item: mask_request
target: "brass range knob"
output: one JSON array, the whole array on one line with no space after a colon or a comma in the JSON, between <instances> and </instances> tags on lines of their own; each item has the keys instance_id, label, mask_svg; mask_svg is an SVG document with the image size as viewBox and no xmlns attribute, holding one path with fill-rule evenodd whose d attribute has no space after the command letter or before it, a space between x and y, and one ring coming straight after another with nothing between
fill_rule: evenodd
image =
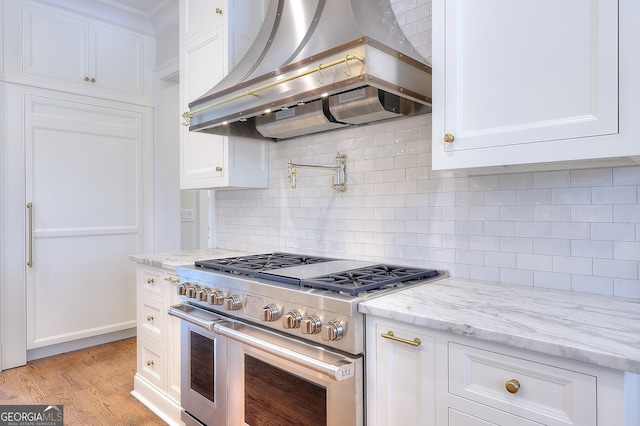
<instances>
[{"instance_id":1,"label":"brass range knob","mask_svg":"<svg viewBox=\"0 0 640 426\"><path fill-rule=\"evenodd\" d=\"M302 334L310 335L317 334L321 332L322 322L320 318L317 314L307 315L304 319L302 319L300 323L300 327Z\"/></svg>"},{"instance_id":2,"label":"brass range knob","mask_svg":"<svg viewBox=\"0 0 640 426\"><path fill-rule=\"evenodd\" d=\"M450 143L454 141L455 139L454 135L450 134L451 133L446 133L444 136L444 141L448 143Z\"/></svg>"},{"instance_id":3,"label":"brass range knob","mask_svg":"<svg viewBox=\"0 0 640 426\"><path fill-rule=\"evenodd\" d=\"M505 387L508 392L512 394L516 394L519 390L520 389L520 385L519 381L515 379L510 379L512 380L508 380L505 384Z\"/></svg>"},{"instance_id":4,"label":"brass range knob","mask_svg":"<svg viewBox=\"0 0 640 426\"><path fill-rule=\"evenodd\" d=\"M266 322L271 322L275 321L280 318L281 312L280 308L275 304L268 304L261 309L260 316L261 321Z\"/></svg>"},{"instance_id":5,"label":"brass range knob","mask_svg":"<svg viewBox=\"0 0 640 426\"><path fill-rule=\"evenodd\" d=\"M233 311L242 309L243 301L242 296L238 295L230 295L224 299L224 309Z\"/></svg>"},{"instance_id":6,"label":"brass range knob","mask_svg":"<svg viewBox=\"0 0 640 426\"><path fill-rule=\"evenodd\" d=\"M207 300L206 300L209 305L222 305L224 302L225 296L223 292L218 290L212 290L208 295Z\"/></svg>"},{"instance_id":7,"label":"brass range knob","mask_svg":"<svg viewBox=\"0 0 640 426\"><path fill-rule=\"evenodd\" d=\"M285 329L294 329L299 327L302 319L302 312L295 310L293 310L286 313L282 318L282 324Z\"/></svg>"}]
</instances>

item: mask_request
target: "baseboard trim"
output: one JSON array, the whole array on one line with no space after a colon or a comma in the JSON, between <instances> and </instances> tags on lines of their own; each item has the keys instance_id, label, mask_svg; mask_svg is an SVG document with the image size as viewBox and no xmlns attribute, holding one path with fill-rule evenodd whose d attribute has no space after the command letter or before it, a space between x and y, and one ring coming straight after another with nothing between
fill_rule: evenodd
<instances>
[{"instance_id":1,"label":"baseboard trim","mask_svg":"<svg viewBox=\"0 0 640 426\"><path fill-rule=\"evenodd\" d=\"M134 376L134 389L131 394L164 421L171 426L185 426L181 419L181 414L182 408L174 401L161 391L138 374Z\"/></svg>"},{"instance_id":2,"label":"baseboard trim","mask_svg":"<svg viewBox=\"0 0 640 426\"><path fill-rule=\"evenodd\" d=\"M127 329L75 340L27 350L27 361L31 361L37 359L51 356L73 351L115 341L136 336L136 327Z\"/></svg>"}]
</instances>

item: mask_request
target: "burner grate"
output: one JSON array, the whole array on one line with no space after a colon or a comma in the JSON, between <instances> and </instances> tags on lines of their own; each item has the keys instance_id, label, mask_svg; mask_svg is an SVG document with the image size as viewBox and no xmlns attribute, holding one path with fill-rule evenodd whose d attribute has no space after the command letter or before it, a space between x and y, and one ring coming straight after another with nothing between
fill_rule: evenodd
<instances>
[{"instance_id":1,"label":"burner grate","mask_svg":"<svg viewBox=\"0 0 640 426\"><path fill-rule=\"evenodd\" d=\"M303 265L313 264L330 261L335 259L278 252L252 255L244 256L196 261L194 266L230 273L252 276L256 276L259 272Z\"/></svg>"},{"instance_id":2,"label":"burner grate","mask_svg":"<svg viewBox=\"0 0 640 426\"><path fill-rule=\"evenodd\" d=\"M400 283L433 277L437 275L437 271L433 270L404 267L398 267L387 265L376 265L374 266L347 271L301 280L301 287L308 287L346 293L352 296L356 296L363 292L388 287Z\"/></svg>"}]
</instances>

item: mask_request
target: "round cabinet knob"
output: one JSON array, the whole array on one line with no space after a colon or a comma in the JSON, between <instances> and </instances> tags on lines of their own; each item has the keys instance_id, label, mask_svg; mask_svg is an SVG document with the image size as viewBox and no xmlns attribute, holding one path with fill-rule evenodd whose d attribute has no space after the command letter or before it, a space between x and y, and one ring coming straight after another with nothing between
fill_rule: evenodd
<instances>
[{"instance_id":1,"label":"round cabinet knob","mask_svg":"<svg viewBox=\"0 0 640 426\"><path fill-rule=\"evenodd\" d=\"M218 166L216 166L215 170L216 172L220 172L222 171L222 167Z\"/></svg>"},{"instance_id":2,"label":"round cabinet knob","mask_svg":"<svg viewBox=\"0 0 640 426\"><path fill-rule=\"evenodd\" d=\"M224 293L221 291L212 291L208 296L207 302L211 305L221 305L224 303L225 297Z\"/></svg>"},{"instance_id":3,"label":"round cabinet knob","mask_svg":"<svg viewBox=\"0 0 640 426\"><path fill-rule=\"evenodd\" d=\"M272 322L277 320L280 316L280 310L277 305L273 304L269 304L265 306L261 309L260 317L261 321L266 322Z\"/></svg>"},{"instance_id":4,"label":"round cabinet knob","mask_svg":"<svg viewBox=\"0 0 640 426\"><path fill-rule=\"evenodd\" d=\"M505 383L505 387L508 392L512 394L514 394L518 392L520 388L520 384L518 380L514 379L511 379Z\"/></svg>"},{"instance_id":5,"label":"round cabinet knob","mask_svg":"<svg viewBox=\"0 0 640 426\"><path fill-rule=\"evenodd\" d=\"M227 310L238 310L242 309L242 297L238 295L232 295L224 299L224 309Z\"/></svg>"},{"instance_id":6,"label":"round cabinet knob","mask_svg":"<svg viewBox=\"0 0 640 426\"><path fill-rule=\"evenodd\" d=\"M288 312L283 316L282 320L282 324L285 329L294 329L299 327L302 319L302 315L298 310L293 310Z\"/></svg>"},{"instance_id":7,"label":"round cabinet knob","mask_svg":"<svg viewBox=\"0 0 640 426\"><path fill-rule=\"evenodd\" d=\"M222 13L222 9L220 8L216 8L215 11L215 13L221 15Z\"/></svg>"},{"instance_id":8,"label":"round cabinet knob","mask_svg":"<svg viewBox=\"0 0 640 426\"><path fill-rule=\"evenodd\" d=\"M147 316L146 320L149 322L153 321L154 319L154 317L150 315L151 316Z\"/></svg>"},{"instance_id":9,"label":"round cabinet knob","mask_svg":"<svg viewBox=\"0 0 640 426\"><path fill-rule=\"evenodd\" d=\"M322 322L318 315L314 314L308 316L301 320L300 326L302 334L307 334L311 335L320 333L322 325Z\"/></svg>"},{"instance_id":10,"label":"round cabinet knob","mask_svg":"<svg viewBox=\"0 0 640 426\"><path fill-rule=\"evenodd\" d=\"M201 287L197 292L196 296L197 300L202 301L207 301L210 293L211 293L211 289L210 289L206 287Z\"/></svg>"},{"instance_id":11,"label":"round cabinet knob","mask_svg":"<svg viewBox=\"0 0 640 426\"><path fill-rule=\"evenodd\" d=\"M444 141L448 143L454 142L455 138L452 134L448 133L447 132L444 136Z\"/></svg>"},{"instance_id":12,"label":"round cabinet knob","mask_svg":"<svg viewBox=\"0 0 640 426\"><path fill-rule=\"evenodd\" d=\"M153 278L148 278L147 280L147 284L153 284L155 282Z\"/></svg>"},{"instance_id":13,"label":"round cabinet knob","mask_svg":"<svg viewBox=\"0 0 640 426\"><path fill-rule=\"evenodd\" d=\"M191 298L195 299L197 295L197 292L202 288L198 285L192 285L187 289L186 294L187 298Z\"/></svg>"},{"instance_id":14,"label":"round cabinet knob","mask_svg":"<svg viewBox=\"0 0 640 426\"><path fill-rule=\"evenodd\" d=\"M334 341L339 340L343 337L344 333L344 326L342 322L338 320L333 320L328 322L322 328L322 339L326 341Z\"/></svg>"},{"instance_id":15,"label":"round cabinet knob","mask_svg":"<svg viewBox=\"0 0 640 426\"><path fill-rule=\"evenodd\" d=\"M94 82L97 80L95 78L91 78L90 81L90 82Z\"/></svg>"},{"instance_id":16,"label":"round cabinet knob","mask_svg":"<svg viewBox=\"0 0 640 426\"><path fill-rule=\"evenodd\" d=\"M146 364L150 367L154 365L154 361L152 360L148 360Z\"/></svg>"},{"instance_id":17,"label":"round cabinet knob","mask_svg":"<svg viewBox=\"0 0 640 426\"><path fill-rule=\"evenodd\" d=\"M89 81L89 77L87 76L85 76L84 79L84 81Z\"/></svg>"}]
</instances>

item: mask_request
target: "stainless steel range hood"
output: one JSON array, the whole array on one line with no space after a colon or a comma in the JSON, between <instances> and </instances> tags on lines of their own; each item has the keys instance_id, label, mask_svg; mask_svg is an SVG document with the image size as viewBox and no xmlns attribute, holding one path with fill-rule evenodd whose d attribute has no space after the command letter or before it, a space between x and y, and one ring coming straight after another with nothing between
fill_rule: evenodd
<instances>
[{"instance_id":1,"label":"stainless steel range hood","mask_svg":"<svg viewBox=\"0 0 640 426\"><path fill-rule=\"evenodd\" d=\"M431 112L431 69L406 39L396 20L388 0L271 0L263 25L255 41L238 65L212 89L190 104L183 116L191 131L277 140L386 119Z\"/></svg>"}]
</instances>

